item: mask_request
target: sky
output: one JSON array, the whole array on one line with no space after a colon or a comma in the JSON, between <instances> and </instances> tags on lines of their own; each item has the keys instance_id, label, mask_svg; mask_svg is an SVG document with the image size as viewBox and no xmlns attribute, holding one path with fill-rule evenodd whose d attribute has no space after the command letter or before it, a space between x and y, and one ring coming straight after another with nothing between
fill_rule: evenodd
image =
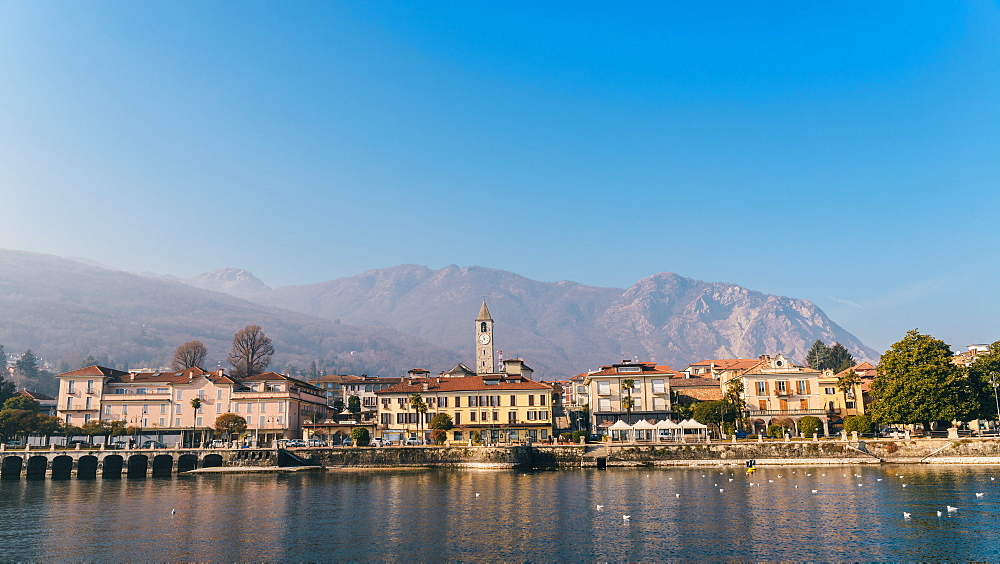
<instances>
[{"instance_id":1,"label":"sky","mask_svg":"<svg viewBox=\"0 0 1000 564\"><path fill-rule=\"evenodd\" d=\"M871 347L883 351L914 327L959 347L1000 339L1000 300L997 296L1000 195L1000 11L996 2L355 2L64 2L0 0L0 247L90 259L123 270L189 277L222 267L245 267L271 286L313 283L404 263L493 267L536 279L623 288L661 271L810 300Z\"/></svg>"}]
</instances>

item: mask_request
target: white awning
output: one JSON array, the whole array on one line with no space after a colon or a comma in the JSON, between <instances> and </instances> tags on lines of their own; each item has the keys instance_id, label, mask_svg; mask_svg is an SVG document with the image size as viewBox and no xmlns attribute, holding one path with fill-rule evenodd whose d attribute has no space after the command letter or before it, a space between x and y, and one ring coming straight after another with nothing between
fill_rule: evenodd
<instances>
[{"instance_id":1,"label":"white awning","mask_svg":"<svg viewBox=\"0 0 1000 564\"><path fill-rule=\"evenodd\" d=\"M686 429L707 429L707 425L702 424L692 419L680 421L679 427Z\"/></svg>"},{"instance_id":2,"label":"white awning","mask_svg":"<svg viewBox=\"0 0 1000 564\"><path fill-rule=\"evenodd\" d=\"M613 430L631 430L633 427L621 420L619 420L613 425L608 429Z\"/></svg>"},{"instance_id":3,"label":"white awning","mask_svg":"<svg viewBox=\"0 0 1000 564\"><path fill-rule=\"evenodd\" d=\"M633 429L641 429L645 430L650 429L655 429L656 427L648 422L648 421L643 419L639 421L633 425Z\"/></svg>"}]
</instances>

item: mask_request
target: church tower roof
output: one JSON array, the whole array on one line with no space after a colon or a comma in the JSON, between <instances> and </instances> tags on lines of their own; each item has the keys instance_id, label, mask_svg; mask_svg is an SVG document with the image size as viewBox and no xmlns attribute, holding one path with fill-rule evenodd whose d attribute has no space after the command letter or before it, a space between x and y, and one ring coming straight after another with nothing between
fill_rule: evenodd
<instances>
[{"instance_id":1,"label":"church tower roof","mask_svg":"<svg viewBox=\"0 0 1000 564\"><path fill-rule=\"evenodd\" d=\"M477 318L476 321L493 321L491 317L485 299L482 304L481 309Z\"/></svg>"}]
</instances>

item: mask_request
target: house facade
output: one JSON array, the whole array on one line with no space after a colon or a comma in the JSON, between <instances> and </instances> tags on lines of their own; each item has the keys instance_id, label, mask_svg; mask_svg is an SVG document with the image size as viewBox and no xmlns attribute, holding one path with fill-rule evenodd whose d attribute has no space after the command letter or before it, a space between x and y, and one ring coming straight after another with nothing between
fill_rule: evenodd
<instances>
[{"instance_id":1,"label":"house facade","mask_svg":"<svg viewBox=\"0 0 1000 564\"><path fill-rule=\"evenodd\" d=\"M761 431L778 418L791 420L796 431L798 420L806 416L814 416L820 419L828 434L829 430L829 411L824 403L824 392L820 384L821 372L807 367L797 366L790 362L782 355L773 356L762 355L757 364L736 376L743 381L743 398L746 404L749 420L756 430Z\"/></svg>"},{"instance_id":2,"label":"house facade","mask_svg":"<svg viewBox=\"0 0 1000 564\"><path fill-rule=\"evenodd\" d=\"M624 361L622 363L602 366L600 370L586 374L584 381L590 402L591 429L602 429L617 421L631 419L625 423L632 424L640 419L653 420L663 420L671 417L671 378L684 378L684 373L673 370L668 366L657 366L656 363ZM631 414L623 402L627 398L632 398ZM633 382L632 388L627 388L624 384L627 379Z\"/></svg>"},{"instance_id":3,"label":"house facade","mask_svg":"<svg viewBox=\"0 0 1000 564\"><path fill-rule=\"evenodd\" d=\"M80 427L93 420L121 421L138 430L139 440L156 440L169 444L198 446L213 438L216 417L225 413L235 413L247 420L247 432L259 445L280 438L300 438L302 423L326 416L326 400L322 390L303 381L272 372L260 374L236 382L221 370L209 372L196 368L173 372L125 372L98 366L92 366L59 375L59 396L57 400L57 414L65 424ZM192 402L196 398L200 405L196 410Z\"/></svg>"}]
</instances>

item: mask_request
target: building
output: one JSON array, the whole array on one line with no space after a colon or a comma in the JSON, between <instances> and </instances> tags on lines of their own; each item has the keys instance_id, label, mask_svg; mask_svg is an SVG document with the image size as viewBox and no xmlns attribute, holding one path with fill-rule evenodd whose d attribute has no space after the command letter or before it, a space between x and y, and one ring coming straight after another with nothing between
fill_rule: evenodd
<instances>
[{"instance_id":1,"label":"building","mask_svg":"<svg viewBox=\"0 0 1000 564\"><path fill-rule=\"evenodd\" d=\"M40 412L50 416L55 416L57 413L57 399L42 393L29 391L19 391L18 394L36 400L39 404L40 408Z\"/></svg>"},{"instance_id":2,"label":"building","mask_svg":"<svg viewBox=\"0 0 1000 564\"><path fill-rule=\"evenodd\" d=\"M553 421L556 396L553 387L547 383L534 381L533 370L521 359L505 359L498 372L494 358L494 322L484 301L475 320L475 371L461 363L436 377L429 377L424 369L410 370L407 377L397 384L374 392L378 399L378 431L381 437L390 441L399 441L408 438L430 439L429 421L439 412L451 416L454 426L447 434L448 441L469 441L475 433L485 442L490 444L545 440L553 436ZM428 408L422 418L409 401L418 393Z\"/></svg>"},{"instance_id":3,"label":"building","mask_svg":"<svg viewBox=\"0 0 1000 564\"><path fill-rule=\"evenodd\" d=\"M380 377L364 376L358 380L343 384L343 398L346 407L351 397L356 395L359 399L362 416L368 416L378 411L378 405L377 392L395 385L403 381L402 377ZM417 374L426 376L427 370L415 369L407 373L412 377Z\"/></svg>"},{"instance_id":4,"label":"building","mask_svg":"<svg viewBox=\"0 0 1000 564\"><path fill-rule=\"evenodd\" d=\"M668 366L659 366L651 362L634 362L625 360L618 364L602 366L600 370L586 374L584 381L590 401L592 429L602 429L619 420L632 419L626 423L631 424L641 419L658 421L668 419L672 416L671 403L671 379L684 377L683 373L673 370ZM623 404L624 399L630 397L633 403L630 414ZM633 386L630 390L623 385L626 380L632 380Z\"/></svg>"},{"instance_id":5,"label":"building","mask_svg":"<svg viewBox=\"0 0 1000 564\"><path fill-rule=\"evenodd\" d=\"M779 354L774 357L762 355L755 366L746 370L735 378L743 380L743 395L750 421L756 431L761 432L776 419L789 419L797 431L797 421L805 416L814 416L820 418L828 435L829 432L829 412L824 403L823 391L820 385L821 372L807 367L797 366L790 362L783 355Z\"/></svg>"},{"instance_id":6,"label":"building","mask_svg":"<svg viewBox=\"0 0 1000 564\"><path fill-rule=\"evenodd\" d=\"M347 399L343 394L342 389L344 384L360 381L362 377L351 375L328 375L309 381L309 383L323 390L328 405L332 406L337 399L343 400L345 403Z\"/></svg>"},{"instance_id":7,"label":"building","mask_svg":"<svg viewBox=\"0 0 1000 564\"><path fill-rule=\"evenodd\" d=\"M300 438L302 422L326 417L326 401L322 390L303 381L271 372L236 381L219 370L209 373L197 367L173 372L126 372L98 366L92 366L59 375L59 396L57 400L57 415L68 425L80 427L94 420L121 421L136 429L139 440L156 440L170 444L199 446L213 437L216 417L225 413L234 413L246 419L249 436L260 443L267 443L277 438Z\"/></svg>"},{"instance_id":8,"label":"building","mask_svg":"<svg viewBox=\"0 0 1000 564\"><path fill-rule=\"evenodd\" d=\"M753 359L715 359L705 360L688 365L684 372L691 376L716 379L723 382L727 382L744 371L757 365L760 360L758 357Z\"/></svg>"}]
</instances>

